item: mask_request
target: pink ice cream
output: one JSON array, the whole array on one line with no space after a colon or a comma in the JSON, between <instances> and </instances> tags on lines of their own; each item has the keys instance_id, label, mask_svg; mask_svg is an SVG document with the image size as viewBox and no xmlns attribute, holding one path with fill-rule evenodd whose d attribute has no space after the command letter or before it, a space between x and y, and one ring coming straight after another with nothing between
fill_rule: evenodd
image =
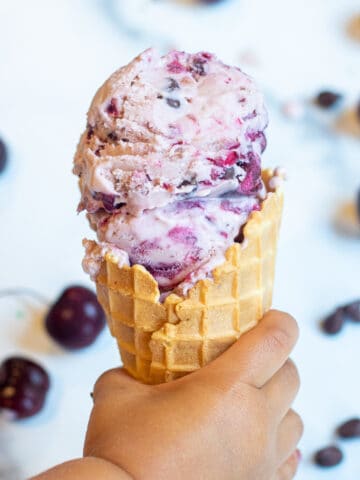
<instances>
[{"instance_id":1,"label":"pink ice cream","mask_svg":"<svg viewBox=\"0 0 360 480\"><path fill-rule=\"evenodd\" d=\"M97 92L88 113L88 126L81 138L75 158L74 172L78 175L82 195L79 210L87 209L91 226L95 229L100 245L97 249L88 246L84 266L94 277L103 253L112 249L122 262L143 265L155 277L163 291L186 285L208 275L212 268L223 262L226 249L238 236L251 211L258 209L263 189L261 178L261 155L266 146L264 131L267 125L267 116L262 97L252 80L238 68L225 65L213 55L203 52L192 55L182 52L173 51L162 57L151 48L113 74Z\"/></svg>"}]
</instances>

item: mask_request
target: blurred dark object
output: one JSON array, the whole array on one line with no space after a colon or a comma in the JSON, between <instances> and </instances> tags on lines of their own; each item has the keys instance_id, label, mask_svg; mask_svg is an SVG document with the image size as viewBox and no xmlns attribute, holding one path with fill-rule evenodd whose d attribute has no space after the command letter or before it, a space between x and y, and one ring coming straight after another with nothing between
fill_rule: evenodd
<instances>
[{"instance_id":1,"label":"blurred dark object","mask_svg":"<svg viewBox=\"0 0 360 480\"><path fill-rule=\"evenodd\" d=\"M105 326L106 321L104 312L97 300L95 293L85 287L79 286L71 286L65 290L49 310L45 320L45 324L48 332L52 338L62 346L68 349L79 349L87 346L93 343Z\"/></svg>"},{"instance_id":2,"label":"blurred dark object","mask_svg":"<svg viewBox=\"0 0 360 480\"><path fill-rule=\"evenodd\" d=\"M348 319L354 322L360 322L360 300L357 300L343 307L344 312L345 314Z\"/></svg>"},{"instance_id":3,"label":"blurred dark object","mask_svg":"<svg viewBox=\"0 0 360 480\"><path fill-rule=\"evenodd\" d=\"M360 101L359 101L356 107L356 113L359 123L360 121Z\"/></svg>"},{"instance_id":4,"label":"blurred dark object","mask_svg":"<svg viewBox=\"0 0 360 480\"><path fill-rule=\"evenodd\" d=\"M323 91L319 93L315 99L315 103L320 107L325 109L330 108L334 106L342 99L342 95L336 92L328 91Z\"/></svg>"},{"instance_id":5,"label":"blurred dark object","mask_svg":"<svg viewBox=\"0 0 360 480\"><path fill-rule=\"evenodd\" d=\"M341 425L339 426L337 430L337 434L342 438L346 439L359 438L360 436L360 418L354 418L345 422Z\"/></svg>"},{"instance_id":6,"label":"blurred dark object","mask_svg":"<svg viewBox=\"0 0 360 480\"><path fill-rule=\"evenodd\" d=\"M338 447L334 446L330 446L320 450L315 454L314 459L315 463L320 466L325 467L330 467L338 465L343 459L343 455L341 451Z\"/></svg>"},{"instance_id":7,"label":"blurred dark object","mask_svg":"<svg viewBox=\"0 0 360 480\"><path fill-rule=\"evenodd\" d=\"M215 4L220 3L226 1L224 0L200 0L201 3L207 4L211 5L209 4Z\"/></svg>"},{"instance_id":8,"label":"blurred dark object","mask_svg":"<svg viewBox=\"0 0 360 480\"><path fill-rule=\"evenodd\" d=\"M0 368L0 409L8 411L12 414L13 418L18 419L30 417L36 414L42 409L50 383L49 377L46 371L41 366L29 359L22 357L10 357L3 362Z\"/></svg>"},{"instance_id":9,"label":"blurred dark object","mask_svg":"<svg viewBox=\"0 0 360 480\"><path fill-rule=\"evenodd\" d=\"M8 157L7 150L6 146L2 139L0 139L0 173L2 173L4 171L7 164Z\"/></svg>"},{"instance_id":10,"label":"blurred dark object","mask_svg":"<svg viewBox=\"0 0 360 480\"><path fill-rule=\"evenodd\" d=\"M336 334L340 332L343 326L345 321L345 317L344 312L342 308L338 308L335 312L331 314L327 317L325 319L322 323L322 330L328 334L332 335Z\"/></svg>"}]
</instances>

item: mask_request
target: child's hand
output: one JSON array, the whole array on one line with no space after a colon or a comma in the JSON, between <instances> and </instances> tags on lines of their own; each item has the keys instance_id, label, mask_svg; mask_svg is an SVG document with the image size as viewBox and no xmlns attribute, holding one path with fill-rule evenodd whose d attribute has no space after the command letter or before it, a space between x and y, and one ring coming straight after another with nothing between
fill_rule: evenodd
<instances>
[{"instance_id":1,"label":"child's hand","mask_svg":"<svg viewBox=\"0 0 360 480\"><path fill-rule=\"evenodd\" d=\"M293 318L283 312L271 311L263 319L258 326L241 337L234 345L211 364L185 377L170 383L156 386L142 385L131 378L121 369L112 370L102 375L95 385L94 396L94 406L88 428L84 451L86 456L100 457L120 466L136 479L157 480L165 479L284 480L292 479L297 469L298 456L295 450L303 430L301 419L290 407L299 387L299 377L295 366L288 357L298 337L298 328Z\"/></svg>"}]
</instances>

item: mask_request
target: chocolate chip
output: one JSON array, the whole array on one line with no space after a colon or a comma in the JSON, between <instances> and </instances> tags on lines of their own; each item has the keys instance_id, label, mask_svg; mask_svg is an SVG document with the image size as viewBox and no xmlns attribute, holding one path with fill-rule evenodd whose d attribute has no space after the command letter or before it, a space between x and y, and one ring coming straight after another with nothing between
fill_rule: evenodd
<instances>
[{"instance_id":1,"label":"chocolate chip","mask_svg":"<svg viewBox=\"0 0 360 480\"><path fill-rule=\"evenodd\" d=\"M173 108L179 108L180 106L180 101L175 99L169 98L167 98L166 101L169 106Z\"/></svg>"},{"instance_id":2,"label":"chocolate chip","mask_svg":"<svg viewBox=\"0 0 360 480\"><path fill-rule=\"evenodd\" d=\"M351 303L343 307L344 315L350 320L354 322L360 322L360 300Z\"/></svg>"},{"instance_id":3,"label":"chocolate chip","mask_svg":"<svg viewBox=\"0 0 360 480\"><path fill-rule=\"evenodd\" d=\"M341 451L338 447L334 446L330 446L320 450L315 454L314 459L315 463L320 466L326 467L330 467L338 465L342 461L343 455Z\"/></svg>"},{"instance_id":4,"label":"chocolate chip","mask_svg":"<svg viewBox=\"0 0 360 480\"><path fill-rule=\"evenodd\" d=\"M244 240L243 228L242 227L238 234L234 239L234 242L238 243L242 243Z\"/></svg>"},{"instance_id":5,"label":"chocolate chip","mask_svg":"<svg viewBox=\"0 0 360 480\"><path fill-rule=\"evenodd\" d=\"M360 437L360 418L354 418L347 421L338 427L337 432L337 433L341 438L345 438L347 439Z\"/></svg>"},{"instance_id":6,"label":"chocolate chip","mask_svg":"<svg viewBox=\"0 0 360 480\"><path fill-rule=\"evenodd\" d=\"M157 95L157 99L163 99L163 95L159 94Z\"/></svg>"},{"instance_id":7,"label":"chocolate chip","mask_svg":"<svg viewBox=\"0 0 360 480\"><path fill-rule=\"evenodd\" d=\"M171 92L175 90L180 88L180 86L178 82L173 78L169 77L171 78L166 79L168 80L168 86L166 88L167 91L170 92Z\"/></svg>"},{"instance_id":8,"label":"chocolate chip","mask_svg":"<svg viewBox=\"0 0 360 480\"><path fill-rule=\"evenodd\" d=\"M108 135L108 137L110 140L116 142L114 141L118 141L118 137L115 132L110 132Z\"/></svg>"},{"instance_id":9,"label":"chocolate chip","mask_svg":"<svg viewBox=\"0 0 360 480\"><path fill-rule=\"evenodd\" d=\"M204 65L206 62L206 60L200 59L196 59L195 61L194 59L192 70L196 73L201 76L205 76L206 74Z\"/></svg>"},{"instance_id":10,"label":"chocolate chip","mask_svg":"<svg viewBox=\"0 0 360 480\"><path fill-rule=\"evenodd\" d=\"M322 329L328 334L337 334L342 328L344 324L345 318L344 311L342 308L338 308L336 311L331 314L326 318L324 320L322 323Z\"/></svg>"},{"instance_id":11,"label":"chocolate chip","mask_svg":"<svg viewBox=\"0 0 360 480\"><path fill-rule=\"evenodd\" d=\"M129 142L129 139L125 138L121 138L121 141L124 142Z\"/></svg>"},{"instance_id":12,"label":"chocolate chip","mask_svg":"<svg viewBox=\"0 0 360 480\"><path fill-rule=\"evenodd\" d=\"M7 153L7 149L4 142L0 139L0 173L2 173L5 169L7 163L8 157Z\"/></svg>"},{"instance_id":13,"label":"chocolate chip","mask_svg":"<svg viewBox=\"0 0 360 480\"><path fill-rule=\"evenodd\" d=\"M342 95L338 93L329 91L321 91L317 96L315 100L316 104L322 108L329 108L335 105L342 97Z\"/></svg>"},{"instance_id":14,"label":"chocolate chip","mask_svg":"<svg viewBox=\"0 0 360 480\"><path fill-rule=\"evenodd\" d=\"M180 187L191 185L192 183L192 182L188 180L185 180L181 182L177 187L178 188L182 188Z\"/></svg>"},{"instance_id":15,"label":"chocolate chip","mask_svg":"<svg viewBox=\"0 0 360 480\"><path fill-rule=\"evenodd\" d=\"M94 133L94 129L90 126L88 126L87 129L87 138L89 141L92 137Z\"/></svg>"},{"instance_id":16,"label":"chocolate chip","mask_svg":"<svg viewBox=\"0 0 360 480\"><path fill-rule=\"evenodd\" d=\"M220 177L220 179L233 179L235 175L235 172L234 167L229 167L231 168L226 169L224 173Z\"/></svg>"},{"instance_id":17,"label":"chocolate chip","mask_svg":"<svg viewBox=\"0 0 360 480\"><path fill-rule=\"evenodd\" d=\"M104 145L100 145L95 151L95 153L94 151L95 155L99 157L101 153L102 152L100 151L104 149Z\"/></svg>"}]
</instances>

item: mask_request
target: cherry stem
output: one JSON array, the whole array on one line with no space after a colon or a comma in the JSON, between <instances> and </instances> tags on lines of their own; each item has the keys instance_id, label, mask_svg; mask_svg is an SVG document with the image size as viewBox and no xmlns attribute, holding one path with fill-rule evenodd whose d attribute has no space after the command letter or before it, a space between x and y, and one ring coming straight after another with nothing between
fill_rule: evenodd
<instances>
[{"instance_id":1,"label":"cherry stem","mask_svg":"<svg viewBox=\"0 0 360 480\"><path fill-rule=\"evenodd\" d=\"M48 306L50 302L41 294L34 290L30 288L24 287L19 287L17 288L11 288L0 290L0 298L3 298L11 296L27 296L31 297L40 303L44 304L44 305Z\"/></svg>"}]
</instances>

